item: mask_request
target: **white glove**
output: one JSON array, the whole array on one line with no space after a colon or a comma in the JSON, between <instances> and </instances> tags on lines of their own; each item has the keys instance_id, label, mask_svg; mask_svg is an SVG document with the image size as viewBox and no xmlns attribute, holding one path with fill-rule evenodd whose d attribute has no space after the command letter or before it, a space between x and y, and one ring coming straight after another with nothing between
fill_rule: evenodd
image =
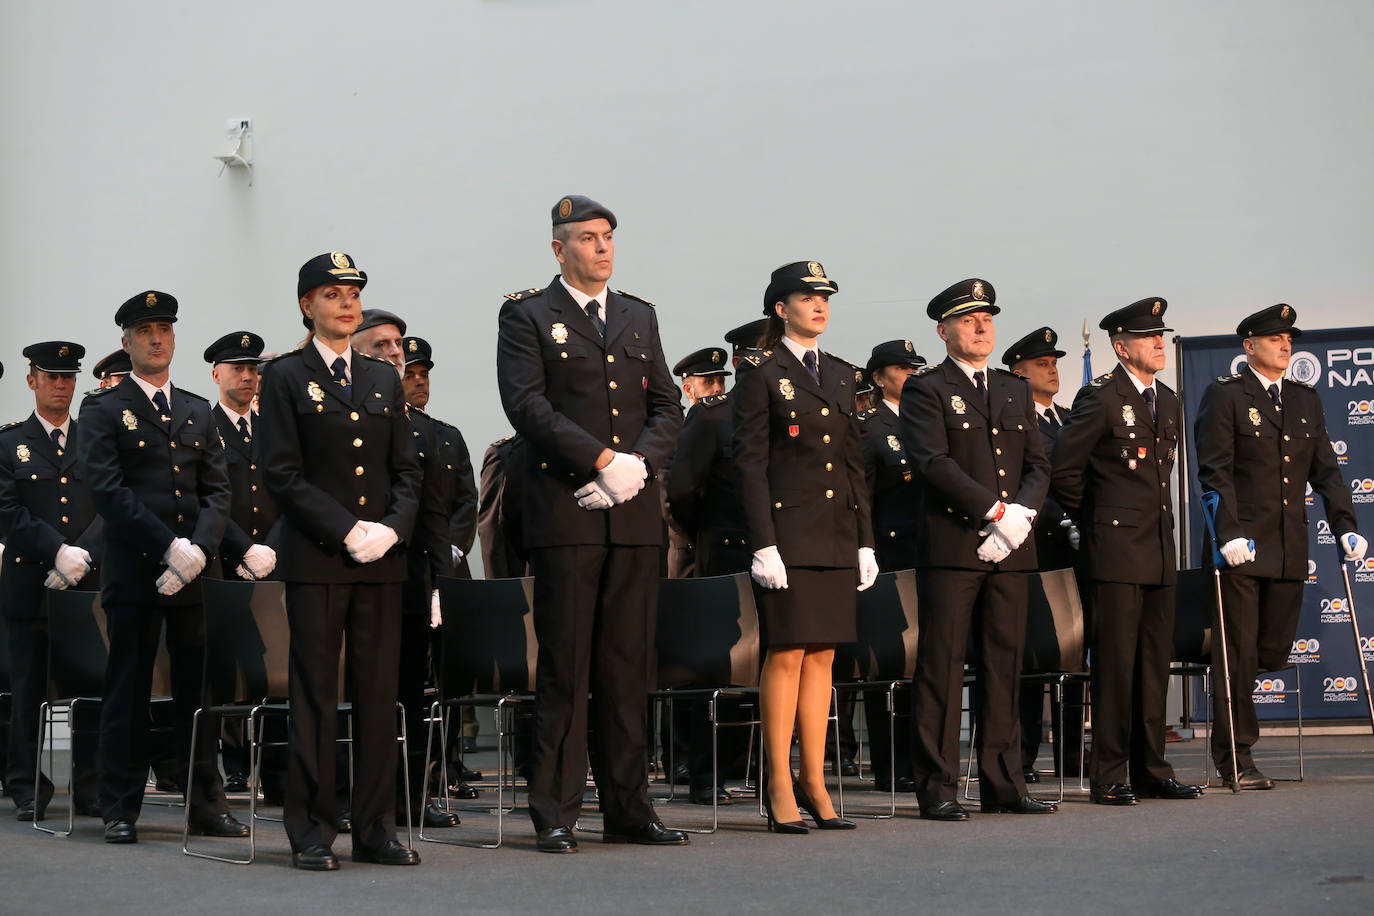
<instances>
[{"instance_id":1,"label":"white glove","mask_svg":"<svg viewBox=\"0 0 1374 916\"><path fill-rule=\"evenodd\" d=\"M645 485L647 478L647 468L644 461L637 456L626 453L617 452L609 464L598 472L597 482L614 504L618 505L627 501L636 495Z\"/></svg>"},{"instance_id":2,"label":"white glove","mask_svg":"<svg viewBox=\"0 0 1374 916\"><path fill-rule=\"evenodd\" d=\"M1235 567L1254 560L1256 555L1254 550L1249 547L1248 538L1233 538L1221 547L1220 551L1228 566Z\"/></svg>"},{"instance_id":3,"label":"white glove","mask_svg":"<svg viewBox=\"0 0 1374 916\"><path fill-rule=\"evenodd\" d=\"M1066 517L1060 521L1060 528L1067 529L1067 539L1072 549L1079 550L1081 538L1079 530L1070 518Z\"/></svg>"},{"instance_id":4,"label":"white glove","mask_svg":"<svg viewBox=\"0 0 1374 916\"><path fill-rule=\"evenodd\" d=\"M750 574L754 581L764 588L773 589L784 589L788 588L786 570L776 545L759 549L753 553Z\"/></svg>"},{"instance_id":5,"label":"white glove","mask_svg":"<svg viewBox=\"0 0 1374 916\"><path fill-rule=\"evenodd\" d=\"M1344 556L1345 561L1359 561L1365 557L1368 544L1365 538L1354 532L1349 532L1341 536L1340 542L1345 551Z\"/></svg>"},{"instance_id":6,"label":"white glove","mask_svg":"<svg viewBox=\"0 0 1374 916\"><path fill-rule=\"evenodd\" d=\"M464 552L455 545L451 545L452 557L452 564L456 567L464 557Z\"/></svg>"},{"instance_id":7,"label":"white glove","mask_svg":"<svg viewBox=\"0 0 1374 916\"><path fill-rule=\"evenodd\" d=\"M1032 525L1037 512L1024 506L1013 503L1008 503L1000 520L991 523L990 528L995 529L1002 534L1005 540L1013 550L1020 547L1032 530Z\"/></svg>"},{"instance_id":8,"label":"white glove","mask_svg":"<svg viewBox=\"0 0 1374 916\"><path fill-rule=\"evenodd\" d=\"M1011 554L1013 549L1003 533L998 529L994 528L981 543L977 551L977 557L982 561L995 564L1003 561Z\"/></svg>"},{"instance_id":9,"label":"white glove","mask_svg":"<svg viewBox=\"0 0 1374 916\"><path fill-rule=\"evenodd\" d=\"M245 579L260 580L269 577L275 567L276 559L275 551L265 545L254 544L245 552L242 562L236 569L236 574Z\"/></svg>"},{"instance_id":10,"label":"white glove","mask_svg":"<svg viewBox=\"0 0 1374 916\"><path fill-rule=\"evenodd\" d=\"M584 509L593 510L609 509L614 503L610 496L597 479L590 482L573 493L574 497L578 499L578 505Z\"/></svg>"},{"instance_id":11,"label":"white glove","mask_svg":"<svg viewBox=\"0 0 1374 916\"><path fill-rule=\"evenodd\" d=\"M343 546L351 553L353 549L362 543L366 536L368 528L372 523L359 520L353 527L344 539Z\"/></svg>"},{"instance_id":12,"label":"white glove","mask_svg":"<svg viewBox=\"0 0 1374 916\"><path fill-rule=\"evenodd\" d=\"M173 540L162 559L183 585L188 584L196 578L205 568L207 559L203 551L186 538L178 537ZM164 592L165 595L173 592Z\"/></svg>"},{"instance_id":13,"label":"white glove","mask_svg":"<svg viewBox=\"0 0 1374 916\"><path fill-rule=\"evenodd\" d=\"M398 536L394 530L384 524L369 522L361 522L365 527L366 534L361 542L349 548L349 552L355 561L365 564L373 562L384 556L398 541Z\"/></svg>"},{"instance_id":14,"label":"white glove","mask_svg":"<svg viewBox=\"0 0 1374 916\"><path fill-rule=\"evenodd\" d=\"M50 570L44 584L47 588L63 589L77 585L90 568L90 554L81 548L63 544L59 546L55 560L54 568Z\"/></svg>"},{"instance_id":15,"label":"white glove","mask_svg":"<svg viewBox=\"0 0 1374 916\"><path fill-rule=\"evenodd\" d=\"M873 585L879 573L878 565L876 561L874 548L861 547L858 551L858 564L859 584L856 590L861 591L865 590Z\"/></svg>"},{"instance_id":16,"label":"white glove","mask_svg":"<svg viewBox=\"0 0 1374 916\"><path fill-rule=\"evenodd\" d=\"M431 595L430 620L429 624L431 629L437 629L442 623L442 619L440 593L436 588Z\"/></svg>"},{"instance_id":17,"label":"white glove","mask_svg":"<svg viewBox=\"0 0 1374 916\"><path fill-rule=\"evenodd\" d=\"M164 596L171 596L183 588L186 584L174 570L169 568L160 575L156 582L157 591Z\"/></svg>"}]
</instances>

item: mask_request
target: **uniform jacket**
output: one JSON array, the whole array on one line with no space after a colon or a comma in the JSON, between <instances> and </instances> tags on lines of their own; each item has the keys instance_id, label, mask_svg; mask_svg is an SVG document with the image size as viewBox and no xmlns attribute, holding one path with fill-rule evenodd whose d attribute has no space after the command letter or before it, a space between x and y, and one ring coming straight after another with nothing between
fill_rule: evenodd
<instances>
[{"instance_id":1,"label":"uniform jacket","mask_svg":"<svg viewBox=\"0 0 1374 916\"><path fill-rule=\"evenodd\" d=\"M1173 502L1169 484L1181 430L1181 411L1178 396L1155 376L1158 422L1152 421L1143 396L1135 388L1124 365L1079 390L1053 453L1052 495L1077 523L1080 533L1080 570L1091 580L1149 585L1168 585L1176 582Z\"/></svg>"},{"instance_id":2,"label":"uniform jacket","mask_svg":"<svg viewBox=\"0 0 1374 916\"><path fill-rule=\"evenodd\" d=\"M59 546L66 545L84 548L98 564L102 523L92 498L76 467L79 423L72 419L62 451L58 451L34 414L27 419L0 429L0 536L6 544L0 576L0 609L5 617L31 619L44 617L43 582L54 565ZM98 572L91 571L81 583L89 589L99 581Z\"/></svg>"},{"instance_id":3,"label":"uniform jacket","mask_svg":"<svg viewBox=\"0 0 1374 916\"><path fill-rule=\"evenodd\" d=\"M131 375L114 387L96 390L85 397L79 412L78 469L104 519L101 573L102 602L107 606L162 604L181 606L199 603L199 588L185 587L169 598L158 595L155 582L166 568L162 559L174 538L185 537L204 552L211 575L228 518L231 495L224 454L208 400L172 385L170 425L163 425L157 409Z\"/></svg>"},{"instance_id":4,"label":"uniform jacket","mask_svg":"<svg viewBox=\"0 0 1374 916\"><path fill-rule=\"evenodd\" d=\"M392 365L354 351L351 357L351 397L334 380L312 341L264 365L259 402L268 490L277 501L283 519L277 576L286 581L318 583L365 582L402 582L406 577L405 541L414 530L418 510L421 473L398 374ZM342 542L359 520L381 522L397 533L401 542L382 558L364 566L352 560Z\"/></svg>"},{"instance_id":5,"label":"uniform jacket","mask_svg":"<svg viewBox=\"0 0 1374 916\"><path fill-rule=\"evenodd\" d=\"M917 566L991 570L995 567L977 558L985 516L998 500L1040 510L1049 482L1049 464L1036 423L1028 385L1022 378L990 366L987 376L988 398L987 404L960 367L948 356L943 362L916 370L904 384L900 405L901 438L921 486L921 508L917 518ZM1036 568L1035 540L1029 536L996 570L1031 570Z\"/></svg>"},{"instance_id":6,"label":"uniform jacket","mask_svg":"<svg viewBox=\"0 0 1374 916\"><path fill-rule=\"evenodd\" d=\"M459 429L451 424L436 420L439 434L437 440L443 465L453 482L454 494L451 506L450 531L449 536L451 544L458 547L463 553L465 558L471 553L477 534L478 491L468 447Z\"/></svg>"},{"instance_id":7,"label":"uniform jacket","mask_svg":"<svg viewBox=\"0 0 1374 916\"><path fill-rule=\"evenodd\" d=\"M527 444L523 480L524 548L585 544L662 545L663 531L659 485L654 475L668 466L682 421L677 391L664 359L654 307L641 299L607 290L605 340L556 277L548 289L510 294L500 310L497 361L498 385L506 415ZM590 511L579 507L573 493L595 477L595 462L604 448L643 455L651 477L635 498L608 510Z\"/></svg>"},{"instance_id":8,"label":"uniform jacket","mask_svg":"<svg viewBox=\"0 0 1374 916\"><path fill-rule=\"evenodd\" d=\"M721 542L722 546L747 546L747 539L741 502L739 474L734 458L732 401L729 393L721 393L699 399L687 413L667 483L668 502L673 518L698 546L703 539Z\"/></svg>"},{"instance_id":9,"label":"uniform jacket","mask_svg":"<svg viewBox=\"0 0 1374 916\"><path fill-rule=\"evenodd\" d=\"M512 578L525 576L527 556L520 545L520 474L524 462L519 454L524 442L518 435L512 435L492 443L485 452L482 465L478 512L478 534L481 545L484 574L486 578Z\"/></svg>"},{"instance_id":10,"label":"uniform jacket","mask_svg":"<svg viewBox=\"0 0 1374 916\"><path fill-rule=\"evenodd\" d=\"M1220 545L1239 537L1254 539L1257 559L1238 567L1223 567L1223 572L1273 578L1300 579L1307 575L1308 537L1305 492L1308 481L1322 498L1333 535L1357 531L1351 496L1332 448L1319 395L1310 387L1287 378L1282 385L1283 412L1276 410L1264 387L1247 366L1235 375L1220 378L1205 389L1194 429L1201 489L1220 493L1216 524Z\"/></svg>"},{"instance_id":11,"label":"uniform jacket","mask_svg":"<svg viewBox=\"0 0 1374 916\"><path fill-rule=\"evenodd\" d=\"M413 531L407 537L407 575L402 607L406 612L428 616L430 611L429 597L436 576L452 576L454 571L450 535L451 517L458 490L450 453L441 443L452 438L446 425L413 406L406 409L411 429L411 433L422 475L419 496L419 506Z\"/></svg>"},{"instance_id":12,"label":"uniform jacket","mask_svg":"<svg viewBox=\"0 0 1374 916\"><path fill-rule=\"evenodd\" d=\"M778 346L768 355L753 355L740 363L738 379L730 397L734 402L733 450L740 481L740 498L748 537L754 550L776 544L785 566L856 568L859 547L873 547L867 488L864 478L858 424L854 414L853 371L846 362L823 352L819 360L821 383L817 386L801 362L784 346Z\"/></svg>"},{"instance_id":13,"label":"uniform jacket","mask_svg":"<svg viewBox=\"0 0 1374 916\"><path fill-rule=\"evenodd\" d=\"M1078 558L1078 552L1069 542L1067 530L1060 524L1068 516L1057 501L1048 495L1035 522L1035 535L1038 566L1042 570L1054 570L1074 567ZM1037 412L1037 423L1043 437L1046 454L1052 454L1065 418L1069 412L1068 408L1055 404L1054 408L1060 419L1060 425L1051 424L1045 417Z\"/></svg>"},{"instance_id":14,"label":"uniform jacket","mask_svg":"<svg viewBox=\"0 0 1374 916\"><path fill-rule=\"evenodd\" d=\"M227 472L231 488L229 516L220 548L220 553L225 574L232 575L248 548L256 544L264 544L275 551L279 545L280 530L277 524L279 514L275 501L267 490L265 470L262 460L261 427L257 415L252 418L253 436L247 441L220 404L215 404L212 411L218 432L224 445Z\"/></svg>"},{"instance_id":15,"label":"uniform jacket","mask_svg":"<svg viewBox=\"0 0 1374 916\"><path fill-rule=\"evenodd\" d=\"M884 570L910 568L909 564L897 561L898 557L913 558L917 532L921 487L901 439L899 415L882 403L861 418L860 426L863 442L863 463L871 504L872 524L875 542L878 546L880 567Z\"/></svg>"}]
</instances>

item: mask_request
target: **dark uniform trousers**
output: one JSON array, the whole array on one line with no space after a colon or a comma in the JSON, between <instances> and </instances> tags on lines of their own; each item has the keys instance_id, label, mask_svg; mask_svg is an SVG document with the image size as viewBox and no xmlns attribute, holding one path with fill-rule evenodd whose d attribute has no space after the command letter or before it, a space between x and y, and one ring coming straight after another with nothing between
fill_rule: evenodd
<instances>
[{"instance_id":1,"label":"dark uniform trousers","mask_svg":"<svg viewBox=\"0 0 1374 916\"><path fill-rule=\"evenodd\" d=\"M1018 697L1024 647L1027 589L1024 573L1036 568L1035 545L1030 537L998 565L985 563L976 557L986 512L1000 500L1039 510L1048 484L1048 465L1025 381L996 368L987 372L987 402L952 358L943 362L914 372L904 384L900 410L901 440L923 486L918 526L917 579L921 628L912 704L914 727L913 766L919 802L924 808L955 799L958 775L963 664L970 630L978 653L976 685L980 793L984 804L1016 802L1026 794L1021 763Z\"/></svg>"}]
</instances>

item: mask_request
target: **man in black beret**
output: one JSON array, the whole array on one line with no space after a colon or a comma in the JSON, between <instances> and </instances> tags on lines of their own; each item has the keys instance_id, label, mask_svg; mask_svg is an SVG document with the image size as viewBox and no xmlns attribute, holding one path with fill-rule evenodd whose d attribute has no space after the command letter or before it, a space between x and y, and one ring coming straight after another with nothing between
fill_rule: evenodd
<instances>
[{"instance_id":1,"label":"man in black beret","mask_svg":"<svg viewBox=\"0 0 1374 916\"><path fill-rule=\"evenodd\" d=\"M99 578L90 573L98 558L101 523L88 489L76 467L78 424L68 413L85 348L67 340L28 345L22 352L30 363L26 381L34 393L35 409L27 419L0 428L0 537L6 542L0 579L0 612L8 629L12 698L5 785L21 821L41 820L54 789L50 780L35 769L39 708L47 696L49 631L46 616L45 589L94 588ZM78 813L96 814L95 727L83 718L78 721L74 739L75 803Z\"/></svg>"},{"instance_id":2,"label":"man in black beret","mask_svg":"<svg viewBox=\"0 0 1374 916\"><path fill-rule=\"evenodd\" d=\"M901 440L922 491L915 532L920 634L912 707L915 736L913 766L922 818L944 821L968 820L968 812L956 801L963 664L971 624L978 623L973 639L979 655L977 728L981 805L984 813L1042 814L1058 810L1028 795L1020 764L1017 709L1027 601L1026 572L1036 567L1032 525L1048 486L1049 468L1027 385L1010 373L987 366L994 344L995 291L988 281L972 278L952 285L931 300L926 310L949 354L941 364L919 368L904 383L900 406Z\"/></svg>"},{"instance_id":3,"label":"man in black beret","mask_svg":"<svg viewBox=\"0 0 1374 916\"><path fill-rule=\"evenodd\" d=\"M1053 451L1052 494L1081 531L1079 566L1091 618L1093 739L1090 772L1092 801L1108 805L1133 805L1139 797L1189 799L1201 796L1201 786L1179 783L1165 757L1165 709L1169 667L1172 654L1176 580L1173 500L1168 486L1182 432L1180 398L1156 376L1166 364L1164 313L1168 304L1160 297L1147 297L1108 314L1099 325L1108 332L1119 366L1080 389Z\"/></svg>"},{"instance_id":4,"label":"man in black beret","mask_svg":"<svg viewBox=\"0 0 1374 916\"><path fill-rule=\"evenodd\" d=\"M1308 562L1308 521L1305 505L1306 487L1321 495L1329 524L1348 562L1363 559L1368 545L1359 533L1351 496L1332 447L1320 396L1310 386L1284 375L1291 357L1293 340L1303 333L1295 326L1296 310L1282 302L1246 317L1236 328L1248 361L1237 373L1217 379L1204 390L1195 427L1200 488L1220 494L1215 521L1217 541L1227 565L1222 568L1221 585L1235 730L1234 772L1222 686L1213 692L1212 756L1224 783L1230 786L1237 773L1241 789L1271 789L1274 782L1256 767L1251 749L1260 737L1252 690L1257 674L1285 667L1296 635Z\"/></svg>"}]
</instances>

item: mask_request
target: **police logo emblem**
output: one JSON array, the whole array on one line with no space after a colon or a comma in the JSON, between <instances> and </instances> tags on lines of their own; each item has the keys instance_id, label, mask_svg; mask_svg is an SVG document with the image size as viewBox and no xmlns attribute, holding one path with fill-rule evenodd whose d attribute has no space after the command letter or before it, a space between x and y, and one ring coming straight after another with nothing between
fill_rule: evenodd
<instances>
[{"instance_id":1,"label":"police logo emblem","mask_svg":"<svg viewBox=\"0 0 1374 916\"><path fill-rule=\"evenodd\" d=\"M408 351L411 353L416 353L418 350L418 345L415 339L411 339L408 344Z\"/></svg>"},{"instance_id":2,"label":"police logo emblem","mask_svg":"<svg viewBox=\"0 0 1374 916\"><path fill-rule=\"evenodd\" d=\"M1044 335L1044 339L1047 344L1053 344L1054 340L1054 334L1052 330L1047 328Z\"/></svg>"},{"instance_id":3,"label":"police logo emblem","mask_svg":"<svg viewBox=\"0 0 1374 916\"><path fill-rule=\"evenodd\" d=\"M551 327L550 335L553 341L557 344L564 344L568 339L568 332L564 323L554 323Z\"/></svg>"},{"instance_id":4,"label":"police logo emblem","mask_svg":"<svg viewBox=\"0 0 1374 916\"><path fill-rule=\"evenodd\" d=\"M1156 301L1153 306L1150 313L1155 316L1159 316L1162 310L1162 305L1160 302Z\"/></svg>"},{"instance_id":5,"label":"police logo emblem","mask_svg":"<svg viewBox=\"0 0 1374 916\"><path fill-rule=\"evenodd\" d=\"M1281 318L1287 319L1291 313L1291 309L1289 305L1284 305L1281 310Z\"/></svg>"},{"instance_id":6,"label":"police logo emblem","mask_svg":"<svg viewBox=\"0 0 1374 916\"><path fill-rule=\"evenodd\" d=\"M21 444L16 447L16 457L21 462L28 462L30 459L30 451L27 445Z\"/></svg>"},{"instance_id":7,"label":"police logo emblem","mask_svg":"<svg viewBox=\"0 0 1374 916\"><path fill-rule=\"evenodd\" d=\"M905 347L906 351L910 353L915 351L912 342L909 340L905 340Z\"/></svg>"},{"instance_id":8,"label":"police logo emblem","mask_svg":"<svg viewBox=\"0 0 1374 916\"><path fill-rule=\"evenodd\" d=\"M559 215L561 219L567 219L571 216L573 207L571 199L564 197L559 204Z\"/></svg>"},{"instance_id":9,"label":"police logo emblem","mask_svg":"<svg viewBox=\"0 0 1374 916\"><path fill-rule=\"evenodd\" d=\"M1252 406L1248 411L1248 416L1251 423L1257 427L1261 425L1261 417L1258 409Z\"/></svg>"},{"instance_id":10,"label":"police logo emblem","mask_svg":"<svg viewBox=\"0 0 1374 916\"><path fill-rule=\"evenodd\" d=\"M792 382L787 378L783 378L779 380L779 392L784 399L789 401L795 399L795 389Z\"/></svg>"},{"instance_id":11,"label":"police logo emblem","mask_svg":"<svg viewBox=\"0 0 1374 916\"><path fill-rule=\"evenodd\" d=\"M331 260L336 268L345 269L352 267L350 263L347 255L341 252L335 251L330 253Z\"/></svg>"},{"instance_id":12,"label":"police logo emblem","mask_svg":"<svg viewBox=\"0 0 1374 916\"><path fill-rule=\"evenodd\" d=\"M64 358L68 356L70 351L68 346L64 345L58 349L58 355L60 358Z\"/></svg>"},{"instance_id":13,"label":"police logo emblem","mask_svg":"<svg viewBox=\"0 0 1374 916\"><path fill-rule=\"evenodd\" d=\"M1123 405L1122 412L1122 419L1124 424L1129 427L1133 427L1135 424L1135 414L1132 405Z\"/></svg>"},{"instance_id":14,"label":"police logo emblem","mask_svg":"<svg viewBox=\"0 0 1374 916\"><path fill-rule=\"evenodd\" d=\"M323 392L321 387L316 381L312 380L308 382L306 391L309 398L316 403L323 401Z\"/></svg>"},{"instance_id":15,"label":"police logo emblem","mask_svg":"<svg viewBox=\"0 0 1374 916\"><path fill-rule=\"evenodd\" d=\"M891 450L900 453L902 449L901 443L895 435L889 435L885 438Z\"/></svg>"},{"instance_id":16,"label":"police logo emblem","mask_svg":"<svg viewBox=\"0 0 1374 916\"><path fill-rule=\"evenodd\" d=\"M123 410L121 418L124 425L130 431L137 429L138 425L137 419L130 409Z\"/></svg>"},{"instance_id":17,"label":"police logo emblem","mask_svg":"<svg viewBox=\"0 0 1374 916\"><path fill-rule=\"evenodd\" d=\"M956 414L963 415L966 411L966 403L958 394L951 396L950 403L951 408Z\"/></svg>"},{"instance_id":18,"label":"police logo emblem","mask_svg":"<svg viewBox=\"0 0 1374 916\"><path fill-rule=\"evenodd\" d=\"M251 344L250 336L247 334L243 334L240 340L240 347L245 350L249 348Z\"/></svg>"},{"instance_id":19,"label":"police logo emblem","mask_svg":"<svg viewBox=\"0 0 1374 916\"><path fill-rule=\"evenodd\" d=\"M824 270L819 262L812 261L808 263L808 268L809 272L812 277L821 278L825 276Z\"/></svg>"},{"instance_id":20,"label":"police logo emblem","mask_svg":"<svg viewBox=\"0 0 1374 916\"><path fill-rule=\"evenodd\" d=\"M793 424L788 427L789 432L789 436L795 438L799 436L799 425Z\"/></svg>"},{"instance_id":21,"label":"police logo emblem","mask_svg":"<svg viewBox=\"0 0 1374 916\"><path fill-rule=\"evenodd\" d=\"M983 281L977 281L972 285L971 295L973 299L982 301L985 297L985 291Z\"/></svg>"},{"instance_id":22,"label":"police logo emblem","mask_svg":"<svg viewBox=\"0 0 1374 916\"><path fill-rule=\"evenodd\" d=\"M719 364L721 361L721 351L717 350L712 350L711 355L711 360L713 364Z\"/></svg>"},{"instance_id":23,"label":"police logo emblem","mask_svg":"<svg viewBox=\"0 0 1374 916\"><path fill-rule=\"evenodd\" d=\"M149 291L145 298L145 307L152 308L157 304L157 298L155 294Z\"/></svg>"}]
</instances>

